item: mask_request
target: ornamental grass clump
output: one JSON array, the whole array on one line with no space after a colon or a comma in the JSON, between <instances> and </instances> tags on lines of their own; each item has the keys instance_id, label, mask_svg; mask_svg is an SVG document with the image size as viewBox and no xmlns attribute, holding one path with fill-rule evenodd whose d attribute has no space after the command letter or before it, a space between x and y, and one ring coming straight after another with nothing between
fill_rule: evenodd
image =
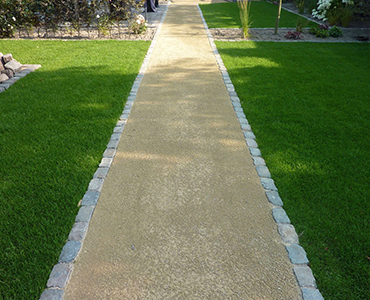
<instances>
[{"instance_id":1,"label":"ornamental grass clump","mask_svg":"<svg viewBox=\"0 0 370 300\"><path fill-rule=\"evenodd\" d=\"M346 27L351 22L353 18L354 8L354 1L350 0L319 0L317 4L317 8L312 10L312 16L317 18L323 21L328 21L330 25L340 24Z\"/></svg>"},{"instance_id":2,"label":"ornamental grass clump","mask_svg":"<svg viewBox=\"0 0 370 300\"><path fill-rule=\"evenodd\" d=\"M250 12L251 1L247 0L238 0L238 5L243 32L243 37L245 38L250 36L250 28L252 23L251 19Z\"/></svg>"}]
</instances>

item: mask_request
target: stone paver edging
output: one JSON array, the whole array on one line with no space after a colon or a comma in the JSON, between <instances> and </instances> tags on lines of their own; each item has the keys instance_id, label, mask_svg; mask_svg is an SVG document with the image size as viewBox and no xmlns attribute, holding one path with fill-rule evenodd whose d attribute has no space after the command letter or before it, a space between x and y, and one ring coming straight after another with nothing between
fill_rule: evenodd
<instances>
[{"instance_id":1,"label":"stone paver edging","mask_svg":"<svg viewBox=\"0 0 370 300\"><path fill-rule=\"evenodd\" d=\"M7 89L17 81L32 72L41 67L42 66L38 64L34 65L29 64L26 64L22 65L22 71L18 73L15 74L15 76L1 83L0 84L0 93L6 90Z\"/></svg>"},{"instance_id":2,"label":"stone paver edging","mask_svg":"<svg viewBox=\"0 0 370 300\"><path fill-rule=\"evenodd\" d=\"M298 236L293 225L290 224L290 220L282 206L283 202L279 195L276 187L269 171L258 147L255 136L250 126L241 106L240 100L233 85L227 70L219 53L207 25L200 8L198 4L199 11L212 49L216 59L226 87L229 93L230 99L234 108L237 117L244 134L246 142L252 156L256 169L261 181L261 183L265 190L268 201L273 205L272 212L273 217L277 224L278 231L287 250L290 261L293 263L294 271L298 284L301 288L302 294L304 300L323 300L323 297L317 288L316 282L311 269L308 265L309 263L305 250L299 244Z\"/></svg>"},{"instance_id":3,"label":"stone paver edging","mask_svg":"<svg viewBox=\"0 0 370 300\"><path fill-rule=\"evenodd\" d=\"M120 137L128 118L139 87L147 67L156 42L165 16L168 8L169 2L163 2L164 10L154 37L148 50L138 74L134 82L123 111L114 129L100 164L93 177L86 192L81 201L81 206L77 215L73 226L67 241L62 250L57 264L53 268L47 282L47 287L40 296L39 300L61 300L64 294L64 290L67 284L73 270L73 264L81 249L83 241L86 236L91 218L98 201L103 184L116 153ZM153 21L158 23L158 20Z\"/></svg>"}]
</instances>

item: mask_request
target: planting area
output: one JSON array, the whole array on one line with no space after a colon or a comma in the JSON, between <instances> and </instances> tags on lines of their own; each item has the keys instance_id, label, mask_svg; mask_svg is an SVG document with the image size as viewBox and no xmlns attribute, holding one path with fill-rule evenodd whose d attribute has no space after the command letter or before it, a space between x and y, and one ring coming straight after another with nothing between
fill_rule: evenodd
<instances>
[{"instance_id":1,"label":"planting area","mask_svg":"<svg viewBox=\"0 0 370 300\"><path fill-rule=\"evenodd\" d=\"M284 202L284 206L300 238L300 242L307 252L311 267L317 280L318 286L325 299L370 299L370 238L370 191L369 187L370 167L370 141L368 133L370 129L370 100L368 92L370 87L370 44L348 43L342 44L247 42L215 42L230 75L242 104L245 113L257 138L258 145L275 181Z\"/></svg>"},{"instance_id":2,"label":"planting area","mask_svg":"<svg viewBox=\"0 0 370 300\"><path fill-rule=\"evenodd\" d=\"M73 224L78 210L78 204L99 164L115 125L120 115L148 48L150 42L108 41L29 41L1 40L0 49L5 53L11 53L21 62L41 64L41 68L21 79L0 95L0 286L0 299L38 299L45 286L50 272L58 258Z\"/></svg>"}]
</instances>

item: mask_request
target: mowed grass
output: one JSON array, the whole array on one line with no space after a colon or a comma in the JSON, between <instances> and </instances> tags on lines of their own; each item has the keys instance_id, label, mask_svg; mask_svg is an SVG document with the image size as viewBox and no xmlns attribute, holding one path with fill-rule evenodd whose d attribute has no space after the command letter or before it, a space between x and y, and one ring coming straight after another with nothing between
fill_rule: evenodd
<instances>
[{"instance_id":1,"label":"mowed grass","mask_svg":"<svg viewBox=\"0 0 370 300\"><path fill-rule=\"evenodd\" d=\"M242 28L239 12L238 5L235 1L230 3L225 3L203 4L199 5L209 28ZM261 1L252 1L250 11L250 16L252 23L250 28L274 28L276 24L276 20L278 11L278 6L269 2ZM304 22L307 22L307 27L315 26L317 23L309 22L304 18L288 11L282 9L279 23L279 27L295 28L297 24L298 19Z\"/></svg>"},{"instance_id":2,"label":"mowed grass","mask_svg":"<svg viewBox=\"0 0 370 300\"><path fill-rule=\"evenodd\" d=\"M307 252L311 267L317 280L318 286L325 299L370 299L370 150L370 44L346 43L296 43L242 42L238 43L216 42L217 46L241 100L242 106L256 136L258 144L270 170L283 200L285 208L300 238L300 242Z\"/></svg>"},{"instance_id":3,"label":"mowed grass","mask_svg":"<svg viewBox=\"0 0 370 300\"><path fill-rule=\"evenodd\" d=\"M144 42L100 41L28 41L2 40L0 44L0 52L11 53L20 63L41 64L42 68L26 76L0 95L0 299L38 299L45 286L52 267L57 261L61 250L68 236L78 210L77 206L96 170L115 126L150 43Z\"/></svg>"}]
</instances>

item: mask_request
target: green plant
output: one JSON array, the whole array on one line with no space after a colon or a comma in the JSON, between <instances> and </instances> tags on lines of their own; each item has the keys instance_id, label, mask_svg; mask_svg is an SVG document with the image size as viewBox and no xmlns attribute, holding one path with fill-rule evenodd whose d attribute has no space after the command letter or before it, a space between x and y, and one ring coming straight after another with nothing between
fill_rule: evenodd
<instances>
[{"instance_id":1,"label":"green plant","mask_svg":"<svg viewBox=\"0 0 370 300\"><path fill-rule=\"evenodd\" d=\"M306 4L306 0L296 0L295 3L296 7L298 8L298 12L299 14L303 14L305 9Z\"/></svg>"},{"instance_id":2,"label":"green plant","mask_svg":"<svg viewBox=\"0 0 370 300\"><path fill-rule=\"evenodd\" d=\"M312 27L309 29L309 33L314 35L318 37L325 38L329 37L329 27L325 24L324 24L317 27Z\"/></svg>"},{"instance_id":3,"label":"green plant","mask_svg":"<svg viewBox=\"0 0 370 300\"><path fill-rule=\"evenodd\" d=\"M238 5L240 17L241 22L243 31L243 37L245 38L250 36L250 32L251 22L252 24L250 13L251 1L247 0L238 0Z\"/></svg>"},{"instance_id":4,"label":"green plant","mask_svg":"<svg viewBox=\"0 0 370 300\"><path fill-rule=\"evenodd\" d=\"M140 34L144 32L147 28L147 24L145 19L144 16L140 15L137 15L133 22L131 23L131 27L132 31L136 34Z\"/></svg>"},{"instance_id":5,"label":"green plant","mask_svg":"<svg viewBox=\"0 0 370 300\"><path fill-rule=\"evenodd\" d=\"M113 22L109 14L105 14L101 15L97 15L97 28L99 32L100 33L106 36L107 35L108 35L110 31L113 24Z\"/></svg>"},{"instance_id":6,"label":"green plant","mask_svg":"<svg viewBox=\"0 0 370 300\"><path fill-rule=\"evenodd\" d=\"M343 35L342 30L336 26L334 26L330 28L329 31L329 35L332 37L339 37Z\"/></svg>"},{"instance_id":7,"label":"green plant","mask_svg":"<svg viewBox=\"0 0 370 300\"><path fill-rule=\"evenodd\" d=\"M299 32L303 32L303 29L308 26L309 21L307 19L297 18L296 27L296 31Z\"/></svg>"}]
</instances>

